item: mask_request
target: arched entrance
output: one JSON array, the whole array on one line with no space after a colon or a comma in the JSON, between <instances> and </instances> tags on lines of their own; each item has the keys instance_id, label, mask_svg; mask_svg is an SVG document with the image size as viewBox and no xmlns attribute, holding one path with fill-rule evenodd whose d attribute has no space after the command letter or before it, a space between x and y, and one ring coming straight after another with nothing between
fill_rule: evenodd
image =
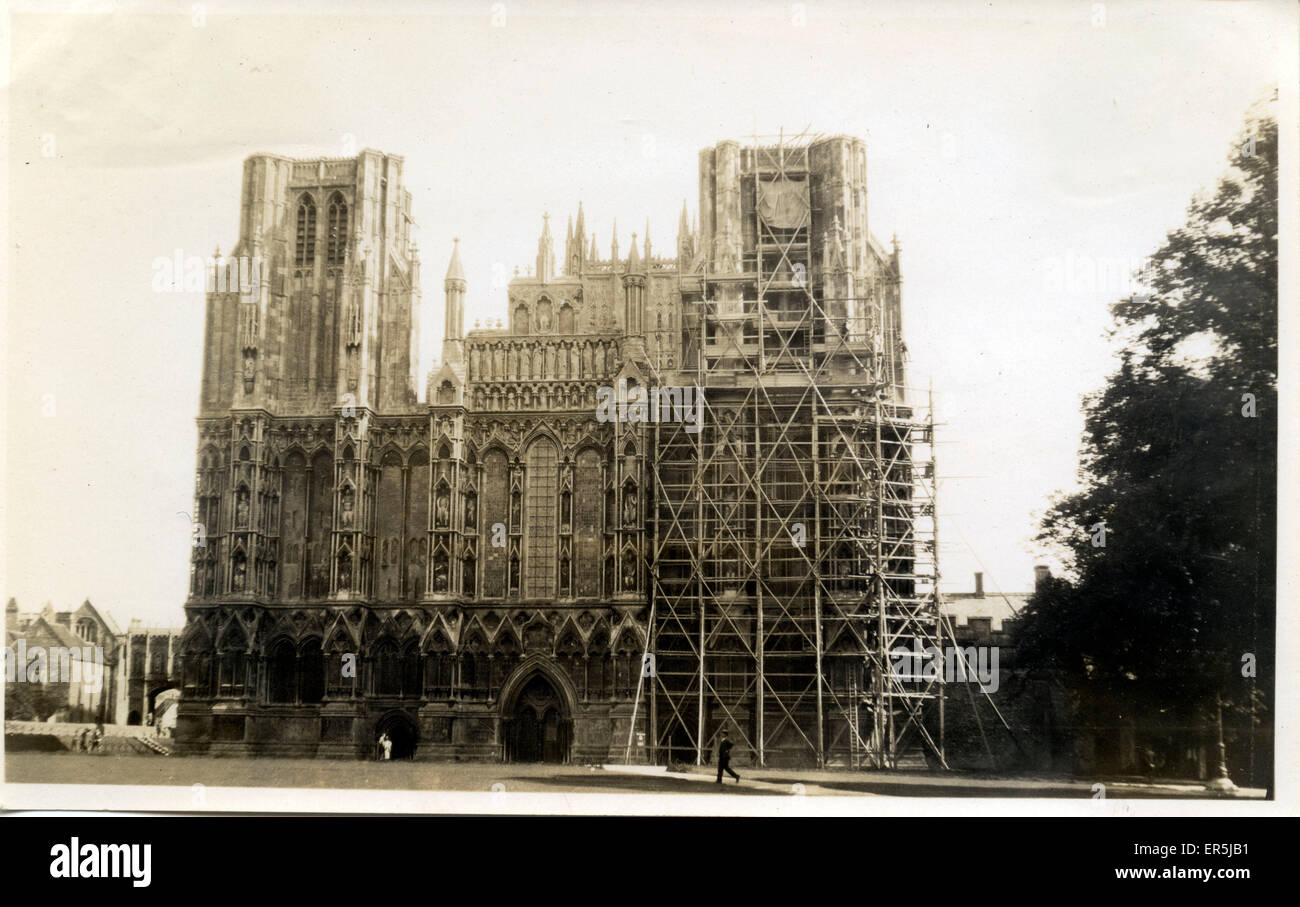
<instances>
[{"instance_id":1,"label":"arched entrance","mask_svg":"<svg viewBox=\"0 0 1300 907\"><path fill-rule=\"evenodd\" d=\"M412 718L404 712L389 712L377 723L375 733L375 750L377 758L383 759L378 741L385 732L392 742L391 753L392 760L413 758L418 744L418 727Z\"/></svg>"},{"instance_id":2,"label":"arched entrance","mask_svg":"<svg viewBox=\"0 0 1300 907\"><path fill-rule=\"evenodd\" d=\"M538 670L522 682L515 693L503 701L502 723L505 758L507 762L532 762L565 763L569 761L572 736L572 722L567 713L562 696L550 679Z\"/></svg>"}]
</instances>

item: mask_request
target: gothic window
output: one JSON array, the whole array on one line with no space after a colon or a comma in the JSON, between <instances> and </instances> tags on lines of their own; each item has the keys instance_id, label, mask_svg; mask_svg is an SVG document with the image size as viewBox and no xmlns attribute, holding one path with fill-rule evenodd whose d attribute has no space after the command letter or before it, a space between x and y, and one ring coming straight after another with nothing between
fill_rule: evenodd
<instances>
[{"instance_id":1,"label":"gothic window","mask_svg":"<svg viewBox=\"0 0 1300 907\"><path fill-rule=\"evenodd\" d=\"M395 644L391 640L383 639L375 646L372 665L372 691L375 696L395 696L400 694L401 678L401 667L399 655Z\"/></svg>"},{"instance_id":2,"label":"gothic window","mask_svg":"<svg viewBox=\"0 0 1300 907\"><path fill-rule=\"evenodd\" d=\"M601 492L602 480L601 457L595 449L587 448L578 453L576 460L574 482L574 536L575 594L580 597L597 597L600 593L600 565L602 545L601 532Z\"/></svg>"},{"instance_id":3,"label":"gothic window","mask_svg":"<svg viewBox=\"0 0 1300 907\"><path fill-rule=\"evenodd\" d=\"M406 522L406 546L408 554L406 569L405 595L408 600L418 600L424 596L425 590L428 541L428 520L431 471L428 450L424 448L418 448L411 453L409 460L409 485Z\"/></svg>"},{"instance_id":4,"label":"gothic window","mask_svg":"<svg viewBox=\"0 0 1300 907\"><path fill-rule=\"evenodd\" d=\"M330 588L330 549L333 525L333 503L334 472L333 457L327 451L319 451L312 460L310 470L310 514L307 526L309 559L308 594L313 597L326 597Z\"/></svg>"},{"instance_id":5,"label":"gothic window","mask_svg":"<svg viewBox=\"0 0 1300 907\"><path fill-rule=\"evenodd\" d=\"M573 308L566 303L561 306L559 314L558 325L559 332L565 334L573 334L575 329Z\"/></svg>"},{"instance_id":6,"label":"gothic window","mask_svg":"<svg viewBox=\"0 0 1300 907\"><path fill-rule=\"evenodd\" d=\"M603 630L597 630L593 636L588 649L587 673L588 677L587 686L588 697L596 700L607 699L611 692L611 661L608 634Z\"/></svg>"},{"instance_id":7,"label":"gothic window","mask_svg":"<svg viewBox=\"0 0 1300 907\"><path fill-rule=\"evenodd\" d=\"M347 697L351 695L355 678L351 676L344 676L344 655L349 654L356 654L346 637L339 635L332 640L325 661L325 684L327 694L332 697ZM354 657L351 661L351 667L354 673L357 667Z\"/></svg>"},{"instance_id":8,"label":"gothic window","mask_svg":"<svg viewBox=\"0 0 1300 907\"><path fill-rule=\"evenodd\" d=\"M453 682L454 658L449 644L441 632L436 632L430 646L430 650L426 657L425 677L426 691L432 698L447 698L451 696Z\"/></svg>"},{"instance_id":9,"label":"gothic window","mask_svg":"<svg viewBox=\"0 0 1300 907\"><path fill-rule=\"evenodd\" d=\"M639 673L636 668L637 655L633 649L633 641L629 638L629 634L625 632L620 636L617 651L614 657L615 680L614 685L614 694L617 698L630 699L634 696Z\"/></svg>"},{"instance_id":10,"label":"gothic window","mask_svg":"<svg viewBox=\"0 0 1300 907\"><path fill-rule=\"evenodd\" d=\"M197 641L193 641L187 645L182 660L182 683L185 693L193 696L204 697L211 695L211 653Z\"/></svg>"},{"instance_id":11,"label":"gothic window","mask_svg":"<svg viewBox=\"0 0 1300 907\"><path fill-rule=\"evenodd\" d=\"M225 635L219 654L219 696L244 696L246 680L246 657L247 641L241 629L233 623Z\"/></svg>"},{"instance_id":12,"label":"gothic window","mask_svg":"<svg viewBox=\"0 0 1300 907\"><path fill-rule=\"evenodd\" d=\"M284 500L281 512L279 529L281 549L281 587L286 597L302 596L302 572L307 519L307 475L304 457L296 451L286 458L283 476Z\"/></svg>"},{"instance_id":13,"label":"gothic window","mask_svg":"<svg viewBox=\"0 0 1300 907\"><path fill-rule=\"evenodd\" d=\"M554 443L546 438L539 438L530 445L527 454L527 468L528 498L525 518L527 538L524 564L526 572L526 594L533 597L554 596L556 587L556 555L557 551L556 520L557 496L556 492L558 456Z\"/></svg>"},{"instance_id":14,"label":"gothic window","mask_svg":"<svg viewBox=\"0 0 1300 907\"><path fill-rule=\"evenodd\" d=\"M311 266L314 262L316 235L316 207L310 195L303 195L299 202L297 213L297 241L295 257L295 265L299 267Z\"/></svg>"},{"instance_id":15,"label":"gothic window","mask_svg":"<svg viewBox=\"0 0 1300 907\"><path fill-rule=\"evenodd\" d=\"M586 686L585 665L581 643L571 626L562 635L556 647L556 653L557 661L562 669L568 674L578 692L579 699L585 698Z\"/></svg>"},{"instance_id":16,"label":"gothic window","mask_svg":"<svg viewBox=\"0 0 1300 907\"><path fill-rule=\"evenodd\" d=\"M482 550L484 561L484 597L497 598L505 596L508 552L505 546L509 504L508 473L506 457L500 450L492 449L484 456L483 512L482 518L486 542Z\"/></svg>"},{"instance_id":17,"label":"gothic window","mask_svg":"<svg viewBox=\"0 0 1300 907\"><path fill-rule=\"evenodd\" d=\"M567 490L561 493L560 500L560 530L562 534L570 534L572 530L572 493Z\"/></svg>"},{"instance_id":18,"label":"gothic window","mask_svg":"<svg viewBox=\"0 0 1300 907\"><path fill-rule=\"evenodd\" d=\"M529 313L526 306L520 305L515 309L514 320L514 333L525 335L529 334Z\"/></svg>"},{"instance_id":19,"label":"gothic window","mask_svg":"<svg viewBox=\"0 0 1300 907\"><path fill-rule=\"evenodd\" d=\"M292 642L287 639L280 639L268 653L267 664L269 673L267 689L268 701L272 703L291 703L295 701L297 692L296 688L297 656Z\"/></svg>"},{"instance_id":20,"label":"gothic window","mask_svg":"<svg viewBox=\"0 0 1300 907\"><path fill-rule=\"evenodd\" d=\"M97 628L93 621L87 618L83 618L77 622L77 635L84 640L93 644L97 641Z\"/></svg>"},{"instance_id":21,"label":"gothic window","mask_svg":"<svg viewBox=\"0 0 1300 907\"><path fill-rule=\"evenodd\" d=\"M400 656L401 666L401 695L405 698L419 698L421 687L421 661L416 640L409 640L403 648Z\"/></svg>"},{"instance_id":22,"label":"gothic window","mask_svg":"<svg viewBox=\"0 0 1300 907\"><path fill-rule=\"evenodd\" d=\"M326 261L327 265L338 265L343 263L347 243L348 225L348 209L345 201L340 193L336 192L330 196L328 211L328 227Z\"/></svg>"},{"instance_id":23,"label":"gothic window","mask_svg":"<svg viewBox=\"0 0 1300 907\"><path fill-rule=\"evenodd\" d=\"M325 690L325 670L324 655L319 638L310 638L303 642L300 648L299 664L300 670L300 700L305 703L317 703L323 699Z\"/></svg>"},{"instance_id":24,"label":"gothic window","mask_svg":"<svg viewBox=\"0 0 1300 907\"><path fill-rule=\"evenodd\" d=\"M515 637L511 633L505 632L495 642L495 649L492 661L492 676L490 693L493 697L497 696L504 682L510 675L520 659L520 647Z\"/></svg>"},{"instance_id":25,"label":"gothic window","mask_svg":"<svg viewBox=\"0 0 1300 907\"><path fill-rule=\"evenodd\" d=\"M464 698L479 699L487 697L490 683L490 668L486 650L486 645L481 635L476 632L470 638L461 655L461 691Z\"/></svg>"},{"instance_id":26,"label":"gothic window","mask_svg":"<svg viewBox=\"0 0 1300 907\"><path fill-rule=\"evenodd\" d=\"M394 450L389 450L382 457L376 499L376 533L380 556L376 575L375 594L384 601L398 601L401 596L401 544L403 508L403 473L401 456Z\"/></svg>"}]
</instances>

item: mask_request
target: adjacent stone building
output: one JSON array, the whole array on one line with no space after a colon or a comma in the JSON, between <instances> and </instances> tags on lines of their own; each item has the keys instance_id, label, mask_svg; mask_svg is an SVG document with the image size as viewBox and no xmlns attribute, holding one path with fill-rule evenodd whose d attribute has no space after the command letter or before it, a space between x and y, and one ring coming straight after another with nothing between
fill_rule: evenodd
<instances>
[{"instance_id":1,"label":"adjacent stone building","mask_svg":"<svg viewBox=\"0 0 1300 907\"><path fill-rule=\"evenodd\" d=\"M56 611L48 603L38 612L22 612L14 598L8 600L5 617L6 675L6 718L84 722L114 722L122 674L121 658L122 636L110 614L102 613L87 599L76 610Z\"/></svg>"},{"instance_id":2,"label":"adjacent stone building","mask_svg":"<svg viewBox=\"0 0 1300 907\"><path fill-rule=\"evenodd\" d=\"M181 628L146 628L134 619L124 633L108 612L99 610L87 599L75 610L57 611L48 603L38 612L22 612L12 597L6 607L6 645L16 656L26 653L28 664L35 664L32 654L38 648L48 653L52 648L80 653L79 660L102 658L102 681L88 683L65 680L55 682L52 660L47 657L44 663L51 668L50 682L42 684L46 688L40 697L25 697L21 688L7 687L9 702L25 704L23 708L7 708L7 714L31 720L54 720L80 723L101 721L107 724L144 725L152 714L155 721L171 721L180 682L176 672ZM20 682L15 664L13 683L28 683L27 678ZM42 714L31 713L39 698ZM84 668L78 669L79 676L86 676Z\"/></svg>"}]
</instances>

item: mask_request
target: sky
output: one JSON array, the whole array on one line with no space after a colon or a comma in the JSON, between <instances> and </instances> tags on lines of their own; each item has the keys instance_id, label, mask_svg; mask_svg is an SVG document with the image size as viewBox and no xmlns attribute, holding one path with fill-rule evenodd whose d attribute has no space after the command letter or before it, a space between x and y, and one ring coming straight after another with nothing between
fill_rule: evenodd
<instances>
[{"instance_id":1,"label":"sky","mask_svg":"<svg viewBox=\"0 0 1300 907\"><path fill-rule=\"evenodd\" d=\"M203 310L201 293L154 291L154 262L234 246L243 158L256 152L339 157L368 147L404 156L423 266L421 374L430 370L440 343L443 274L456 236L469 282L466 321L505 316L505 290L493 276L532 266L544 212L561 228L580 202L604 257L616 224L622 251L646 227L661 254L673 249L681 202L697 213L697 151L722 139L780 132L859 135L867 141L870 230L884 243L899 238L911 384L934 393L939 429L941 567L948 591L969 591L979 570L990 592L1030 589L1034 563L1060 564L1034 540L1042 512L1076 481L1083 395L1101 386L1112 365L1107 305L1133 288L1129 275L1183 219L1189 201L1221 177L1249 107L1275 87L1295 8L1287 3L720 3L224 4L78 4L55 16L14 12L3 35L9 61L4 423L3 594L26 608L74 606L87 596L122 623L180 626L187 583Z\"/></svg>"}]
</instances>

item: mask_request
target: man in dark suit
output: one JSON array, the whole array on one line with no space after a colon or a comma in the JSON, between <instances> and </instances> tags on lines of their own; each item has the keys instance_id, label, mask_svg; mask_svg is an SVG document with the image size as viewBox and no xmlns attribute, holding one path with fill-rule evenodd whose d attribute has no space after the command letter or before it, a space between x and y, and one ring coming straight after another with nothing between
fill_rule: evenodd
<instances>
[{"instance_id":1,"label":"man in dark suit","mask_svg":"<svg viewBox=\"0 0 1300 907\"><path fill-rule=\"evenodd\" d=\"M722 784L722 776L724 771L735 779L736 783L740 783L740 777L730 768L730 756L733 743L728 739L728 734L725 730L718 745L718 766L717 783Z\"/></svg>"}]
</instances>

